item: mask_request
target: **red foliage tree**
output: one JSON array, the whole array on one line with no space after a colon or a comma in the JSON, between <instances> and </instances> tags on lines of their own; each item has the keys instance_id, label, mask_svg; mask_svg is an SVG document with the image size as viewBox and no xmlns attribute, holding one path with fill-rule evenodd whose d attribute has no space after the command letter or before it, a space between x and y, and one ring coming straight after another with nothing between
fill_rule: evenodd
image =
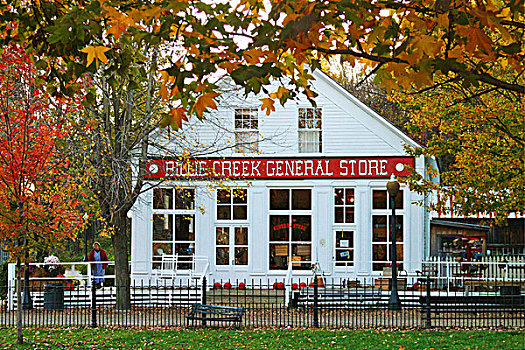
<instances>
[{"instance_id":1,"label":"red foliage tree","mask_svg":"<svg viewBox=\"0 0 525 350\"><path fill-rule=\"evenodd\" d=\"M67 127L65 116L72 110L72 104L65 100L53 100L47 95L43 86L38 83L37 72L29 57L21 47L9 46L0 51L0 232L2 244L18 262L17 276L20 281L20 262L27 263L38 250L51 249L64 238L72 238L82 226L83 218L79 211L78 186L68 172L68 162L59 154L57 145L64 137ZM20 302L20 283L17 283L17 295ZM22 340L20 327L18 341Z\"/></svg>"}]
</instances>

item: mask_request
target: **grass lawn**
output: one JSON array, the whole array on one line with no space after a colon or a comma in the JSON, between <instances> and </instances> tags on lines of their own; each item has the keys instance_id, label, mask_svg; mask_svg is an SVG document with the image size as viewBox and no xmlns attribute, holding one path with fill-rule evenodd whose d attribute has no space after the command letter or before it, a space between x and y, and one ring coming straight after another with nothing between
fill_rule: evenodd
<instances>
[{"instance_id":1,"label":"grass lawn","mask_svg":"<svg viewBox=\"0 0 525 350\"><path fill-rule=\"evenodd\" d=\"M155 349L326 349L470 349L510 349L514 350L525 349L525 332L519 331L374 331L294 329L234 330L200 329L191 330L177 329L79 329L61 328L57 329L27 329L23 331L27 342L21 347L15 345L16 329L0 329L0 348L5 349L130 349L136 350Z\"/></svg>"}]
</instances>

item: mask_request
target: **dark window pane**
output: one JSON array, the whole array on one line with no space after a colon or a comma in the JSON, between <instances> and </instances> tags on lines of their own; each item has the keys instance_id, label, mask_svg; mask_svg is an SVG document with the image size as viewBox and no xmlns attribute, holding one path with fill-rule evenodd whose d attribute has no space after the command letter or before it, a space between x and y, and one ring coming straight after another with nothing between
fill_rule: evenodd
<instances>
[{"instance_id":1,"label":"dark window pane","mask_svg":"<svg viewBox=\"0 0 525 350\"><path fill-rule=\"evenodd\" d=\"M231 203L231 199L230 190L226 190L222 189L221 190L217 190L217 202L220 204L229 204Z\"/></svg>"},{"instance_id":2,"label":"dark window pane","mask_svg":"<svg viewBox=\"0 0 525 350\"><path fill-rule=\"evenodd\" d=\"M236 220L246 220L247 218L247 206L245 205L233 205L233 219Z\"/></svg>"},{"instance_id":3,"label":"dark window pane","mask_svg":"<svg viewBox=\"0 0 525 350\"><path fill-rule=\"evenodd\" d=\"M382 271L383 269L386 265L386 263L373 263L373 270L376 271Z\"/></svg>"},{"instance_id":4,"label":"dark window pane","mask_svg":"<svg viewBox=\"0 0 525 350\"><path fill-rule=\"evenodd\" d=\"M247 190L245 189L234 189L233 192L233 203L238 204L246 204L247 202Z\"/></svg>"},{"instance_id":5,"label":"dark window pane","mask_svg":"<svg viewBox=\"0 0 525 350\"><path fill-rule=\"evenodd\" d=\"M169 241L173 240L173 215L161 214L153 214L153 241Z\"/></svg>"},{"instance_id":6,"label":"dark window pane","mask_svg":"<svg viewBox=\"0 0 525 350\"><path fill-rule=\"evenodd\" d=\"M311 241L311 216L307 215L293 215L292 218L292 241Z\"/></svg>"},{"instance_id":7,"label":"dark window pane","mask_svg":"<svg viewBox=\"0 0 525 350\"><path fill-rule=\"evenodd\" d=\"M311 269L311 244L292 244L292 268L297 269L304 270ZM300 262L303 261L303 263Z\"/></svg>"},{"instance_id":8,"label":"dark window pane","mask_svg":"<svg viewBox=\"0 0 525 350\"><path fill-rule=\"evenodd\" d=\"M195 241L194 224L194 219L193 215L175 215L175 240L182 241Z\"/></svg>"},{"instance_id":9,"label":"dark window pane","mask_svg":"<svg viewBox=\"0 0 525 350\"><path fill-rule=\"evenodd\" d=\"M380 244L382 245L378 245L374 244L373 247L373 261L387 261L387 256L386 245Z\"/></svg>"},{"instance_id":10,"label":"dark window pane","mask_svg":"<svg viewBox=\"0 0 525 350\"><path fill-rule=\"evenodd\" d=\"M175 207L177 209L187 210L191 210L194 209L195 196L195 192L194 189L179 189L181 190L176 190Z\"/></svg>"},{"instance_id":11,"label":"dark window pane","mask_svg":"<svg viewBox=\"0 0 525 350\"><path fill-rule=\"evenodd\" d=\"M221 248L216 248L216 265L229 265L229 248L223 247L219 247Z\"/></svg>"},{"instance_id":12,"label":"dark window pane","mask_svg":"<svg viewBox=\"0 0 525 350\"><path fill-rule=\"evenodd\" d=\"M344 189L340 188L336 188L334 192L334 204L337 205L343 205L344 203Z\"/></svg>"},{"instance_id":13,"label":"dark window pane","mask_svg":"<svg viewBox=\"0 0 525 350\"><path fill-rule=\"evenodd\" d=\"M173 189L161 188L155 188L153 192L153 208L156 209L173 209Z\"/></svg>"},{"instance_id":14,"label":"dark window pane","mask_svg":"<svg viewBox=\"0 0 525 350\"><path fill-rule=\"evenodd\" d=\"M288 215L270 215L270 241L289 241L289 236L290 224Z\"/></svg>"},{"instance_id":15,"label":"dark window pane","mask_svg":"<svg viewBox=\"0 0 525 350\"><path fill-rule=\"evenodd\" d=\"M311 208L311 190L307 189L295 189L293 190L292 191L292 210L310 210Z\"/></svg>"},{"instance_id":16,"label":"dark window pane","mask_svg":"<svg viewBox=\"0 0 525 350\"><path fill-rule=\"evenodd\" d=\"M270 269L275 270L285 270L288 268L289 244L270 244Z\"/></svg>"},{"instance_id":17,"label":"dark window pane","mask_svg":"<svg viewBox=\"0 0 525 350\"><path fill-rule=\"evenodd\" d=\"M246 227L236 227L235 230L235 245L247 245L248 243L248 228Z\"/></svg>"},{"instance_id":18,"label":"dark window pane","mask_svg":"<svg viewBox=\"0 0 525 350\"><path fill-rule=\"evenodd\" d=\"M216 245L229 245L229 228L227 227L220 227L216 228Z\"/></svg>"},{"instance_id":19,"label":"dark window pane","mask_svg":"<svg viewBox=\"0 0 525 350\"><path fill-rule=\"evenodd\" d=\"M396 197L395 202L396 209L403 209L403 205L404 201L403 202L404 195L403 197L403 192L401 189Z\"/></svg>"},{"instance_id":20,"label":"dark window pane","mask_svg":"<svg viewBox=\"0 0 525 350\"><path fill-rule=\"evenodd\" d=\"M355 199L354 190L352 189L346 189L345 204L348 205L354 205Z\"/></svg>"},{"instance_id":21,"label":"dark window pane","mask_svg":"<svg viewBox=\"0 0 525 350\"><path fill-rule=\"evenodd\" d=\"M353 239L353 231L336 231L336 247L339 248L353 248L354 244Z\"/></svg>"},{"instance_id":22,"label":"dark window pane","mask_svg":"<svg viewBox=\"0 0 525 350\"><path fill-rule=\"evenodd\" d=\"M373 190L373 209L387 209L387 191L385 190Z\"/></svg>"},{"instance_id":23,"label":"dark window pane","mask_svg":"<svg viewBox=\"0 0 525 350\"><path fill-rule=\"evenodd\" d=\"M248 248L246 247L236 247L235 250L235 265L248 265Z\"/></svg>"},{"instance_id":24,"label":"dark window pane","mask_svg":"<svg viewBox=\"0 0 525 350\"><path fill-rule=\"evenodd\" d=\"M192 243L176 243L175 246L175 252L173 253L180 255L193 255L194 251L194 244ZM184 259L180 259L179 261L185 261ZM184 264L184 266L190 265L188 264ZM185 267L188 268L190 267Z\"/></svg>"},{"instance_id":25,"label":"dark window pane","mask_svg":"<svg viewBox=\"0 0 525 350\"><path fill-rule=\"evenodd\" d=\"M170 255L172 254L172 250L173 244L171 243L154 243L153 246L153 256L155 257L159 257L163 255Z\"/></svg>"},{"instance_id":26,"label":"dark window pane","mask_svg":"<svg viewBox=\"0 0 525 350\"><path fill-rule=\"evenodd\" d=\"M220 220L231 220L231 206L229 205L217 205L217 219Z\"/></svg>"},{"instance_id":27,"label":"dark window pane","mask_svg":"<svg viewBox=\"0 0 525 350\"><path fill-rule=\"evenodd\" d=\"M344 221L344 207L335 207L335 211L334 215L335 223L343 223Z\"/></svg>"},{"instance_id":28,"label":"dark window pane","mask_svg":"<svg viewBox=\"0 0 525 350\"><path fill-rule=\"evenodd\" d=\"M373 233L372 241L375 242L386 242L387 238L387 219L386 215L373 215L372 220L373 229L372 235Z\"/></svg>"},{"instance_id":29,"label":"dark window pane","mask_svg":"<svg viewBox=\"0 0 525 350\"><path fill-rule=\"evenodd\" d=\"M403 244L396 243L396 259L398 262L403 260ZM391 254L392 244L389 244L389 260L391 260Z\"/></svg>"},{"instance_id":30,"label":"dark window pane","mask_svg":"<svg viewBox=\"0 0 525 350\"><path fill-rule=\"evenodd\" d=\"M401 215L396 215L396 241L398 242L403 241L403 216ZM389 224L390 227L389 230L391 236L392 219L392 216L389 216L390 223Z\"/></svg>"},{"instance_id":31,"label":"dark window pane","mask_svg":"<svg viewBox=\"0 0 525 350\"><path fill-rule=\"evenodd\" d=\"M270 192L270 210L288 210L289 208L289 190L287 189L271 189Z\"/></svg>"},{"instance_id":32,"label":"dark window pane","mask_svg":"<svg viewBox=\"0 0 525 350\"><path fill-rule=\"evenodd\" d=\"M336 261L343 262L353 262L353 250L343 249L337 249L336 254ZM352 264L343 264L343 266L348 265L354 265Z\"/></svg>"},{"instance_id":33,"label":"dark window pane","mask_svg":"<svg viewBox=\"0 0 525 350\"><path fill-rule=\"evenodd\" d=\"M345 210L345 223L353 223L354 221L354 208L353 206L351 207L346 207Z\"/></svg>"}]
</instances>

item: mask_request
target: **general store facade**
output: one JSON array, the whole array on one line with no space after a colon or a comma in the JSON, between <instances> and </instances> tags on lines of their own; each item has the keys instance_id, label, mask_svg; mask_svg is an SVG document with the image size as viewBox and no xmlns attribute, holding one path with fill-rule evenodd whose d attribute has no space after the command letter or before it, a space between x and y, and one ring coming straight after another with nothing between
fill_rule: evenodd
<instances>
[{"instance_id":1,"label":"general store facade","mask_svg":"<svg viewBox=\"0 0 525 350\"><path fill-rule=\"evenodd\" d=\"M413 141L350 94L324 73L316 72L314 86L318 94L316 108L306 100L289 102L268 116L260 111L260 95L245 99L236 94L225 98L219 109L208 117L208 121L196 123L186 130L201 148L216 149L211 155L183 161L159 155L152 155L148 163L147 177L151 184L161 180L160 186L143 194L132 212L132 279L147 280L161 275L166 257L178 256L172 276L184 278L196 266L193 260L202 260L206 275L214 279L264 279L270 281L283 278L286 274L310 276L313 263L324 276L339 278L356 278L362 276L379 276L390 261L391 205L386 192L386 184L391 176L404 177L412 167L425 176L425 159L407 156L403 144L416 145ZM397 226L397 250L402 269L410 273L419 268L428 249L429 219L423 207L415 204L425 199L403 186L396 200Z\"/></svg>"}]
</instances>

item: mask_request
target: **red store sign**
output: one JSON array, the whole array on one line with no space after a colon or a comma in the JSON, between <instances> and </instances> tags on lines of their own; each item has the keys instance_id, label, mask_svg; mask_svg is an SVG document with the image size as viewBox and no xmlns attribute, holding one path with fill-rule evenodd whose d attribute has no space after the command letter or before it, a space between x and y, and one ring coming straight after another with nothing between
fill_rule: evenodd
<instances>
[{"instance_id":1,"label":"red store sign","mask_svg":"<svg viewBox=\"0 0 525 350\"><path fill-rule=\"evenodd\" d=\"M329 157L317 158L276 158L262 157L260 158L203 158L180 161L169 159L152 159L148 161L147 166L146 179L199 179L218 178L241 179L294 179L317 178L388 178L392 173L396 176L408 176L408 167L414 167L414 157L369 157L333 158Z\"/></svg>"}]
</instances>

